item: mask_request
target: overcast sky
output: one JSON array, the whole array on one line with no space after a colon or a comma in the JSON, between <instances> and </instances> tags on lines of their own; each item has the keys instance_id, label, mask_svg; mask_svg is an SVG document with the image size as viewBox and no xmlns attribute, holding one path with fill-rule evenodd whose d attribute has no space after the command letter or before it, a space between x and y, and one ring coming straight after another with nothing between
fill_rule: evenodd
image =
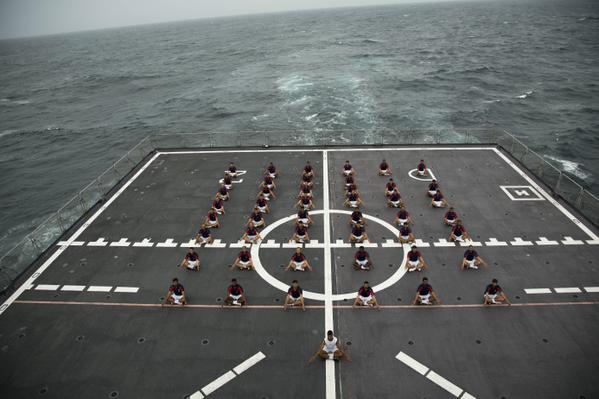
<instances>
[{"instance_id":1,"label":"overcast sky","mask_svg":"<svg viewBox=\"0 0 599 399\"><path fill-rule=\"evenodd\" d=\"M8 38L107 28L161 22L209 17L306 9L403 3L425 2L429 0L211 0L43 0L0 0L0 38Z\"/></svg>"}]
</instances>

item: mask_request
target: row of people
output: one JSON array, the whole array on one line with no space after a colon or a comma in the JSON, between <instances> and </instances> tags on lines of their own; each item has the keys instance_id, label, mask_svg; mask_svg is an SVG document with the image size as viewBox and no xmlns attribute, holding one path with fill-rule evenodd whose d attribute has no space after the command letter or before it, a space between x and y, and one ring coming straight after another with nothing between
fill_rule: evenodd
<instances>
[{"instance_id":1,"label":"row of people","mask_svg":"<svg viewBox=\"0 0 599 399\"><path fill-rule=\"evenodd\" d=\"M314 208L313 197L313 190L315 173L310 161L307 161L302 171L301 176L300 187L295 206L298 208L298 213L294 225L294 231L291 240L300 243L309 242L310 238L309 237L308 228L312 225L313 221L308 212ZM304 255L296 254L298 259Z\"/></svg>"},{"instance_id":2,"label":"row of people","mask_svg":"<svg viewBox=\"0 0 599 399\"><path fill-rule=\"evenodd\" d=\"M421 284L417 287L416 294L411 305L430 305L441 304L440 300L432 286L430 285L427 277L423 277ZM492 305L505 303L511 306L511 303L503 290L498 284L498 280L494 278L486 287L483 293L483 305ZM223 306L245 306L247 301L243 287L238 282L234 277L227 289L227 294L223 302ZM362 285L358 291L352 307L371 307L380 309L375 293L367 280ZM284 311L290 307L299 306L304 311L306 311L303 290L300 286L298 281L294 279L285 296L283 307ZM179 282L178 278L174 278L164 299L163 304L179 305L187 305L184 286Z\"/></svg>"}]
</instances>

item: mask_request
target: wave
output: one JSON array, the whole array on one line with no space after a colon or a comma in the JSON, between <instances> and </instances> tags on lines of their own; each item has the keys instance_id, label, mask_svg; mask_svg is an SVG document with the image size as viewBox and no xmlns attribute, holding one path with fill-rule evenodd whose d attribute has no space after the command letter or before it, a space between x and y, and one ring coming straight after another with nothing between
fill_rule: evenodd
<instances>
[{"instance_id":1,"label":"wave","mask_svg":"<svg viewBox=\"0 0 599 399\"><path fill-rule=\"evenodd\" d=\"M565 171L574 175L579 178L584 180L588 178L590 174L580 169L583 164L549 155L544 155L544 157L560 164L561 168Z\"/></svg>"},{"instance_id":2,"label":"wave","mask_svg":"<svg viewBox=\"0 0 599 399\"><path fill-rule=\"evenodd\" d=\"M524 94L516 96L515 98L520 99L525 99L532 95L535 92L532 90L528 90L530 91L526 91Z\"/></svg>"},{"instance_id":3,"label":"wave","mask_svg":"<svg viewBox=\"0 0 599 399\"><path fill-rule=\"evenodd\" d=\"M8 98L4 98L0 99L0 104L9 105L26 105L31 103L31 101L29 100L15 100Z\"/></svg>"},{"instance_id":4,"label":"wave","mask_svg":"<svg viewBox=\"0 0 599 399\"><path fill-rule=\"evenodd\" d=\"M373 39L368 38L363 40L362 39L362 43L382 43L385 41Z\"/></svg>"},{"instance_id":5,"label":"wave","mask_svg":"<svg viewBox=\"0 0 599 399\"><path fill-rule=\"evenodd\" d=\"M6 136L12 135L19 132L18 130L14 129L8 129L1 132L0 133L0 138Z\"/></svg>"},{"instance_id":6,"label":"wave","mask_svg":"<svg viewBox=\"0 0 599 399\"><path fill-rule=\"evenodd\" d=\"M313 86L313 83L308 81L304 78L300 76L296 75L291 75L293 76L278 79L276 82L280 91L287 92L294 92L302 89L305 87Z\"/></svg>"},{"instance_id":7,"label":"wave","mask_svg":"<svg viewBox=\"0 0 599 399\"><path fill-rule=\"evenodd\" d=\"M269 116L269 114L262 114L254 116L250 119L253 121L256 121L270 117Z\"/></svg>"}]
</instances>

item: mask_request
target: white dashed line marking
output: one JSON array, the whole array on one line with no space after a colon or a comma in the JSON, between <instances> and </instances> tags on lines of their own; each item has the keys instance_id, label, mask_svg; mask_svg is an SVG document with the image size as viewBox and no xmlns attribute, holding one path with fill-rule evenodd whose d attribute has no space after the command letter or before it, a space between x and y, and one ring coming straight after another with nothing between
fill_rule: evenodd
<instances>
[{"instance_id":1,"label":"white dashed line marking","mask_svg":"<svg viewBox=\"0 0 599 399\"><path fill-rule=\"evenodd\" d=\"M554 291L559 294L570 293L581 293L582 291L577 287L558 287L554 288Z\"/></svg>"},{"instance_id":2,"label":"white dashed line marking","mask_svg":"<svg viewBox=\"0 0 599 399\"><path fill-rule=\"evenodd\" d=\"M553 292L549 289L551 288L528 288L524 289L525 293L530 294L550 294Z\"/></svg>"}]
</instances>

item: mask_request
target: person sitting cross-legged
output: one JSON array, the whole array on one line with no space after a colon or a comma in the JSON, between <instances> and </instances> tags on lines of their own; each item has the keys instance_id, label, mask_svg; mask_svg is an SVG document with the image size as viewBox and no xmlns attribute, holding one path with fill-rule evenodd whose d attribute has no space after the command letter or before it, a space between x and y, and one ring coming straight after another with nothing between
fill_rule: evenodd
<instances>
[{"instance_id":1,"label":"person sitting cross-legged","mask_svg":"<svg viewBox=\"0 0 599 399\"><path fill-rule=\"evenodd\" d=\"M427 195L432 198L437 192L439 189L439 185L438 183L434 178L429 185L428 188Z\"/></svg>"},{"instance_id":2,"label":"person sitting cross-legged","mask_svg":"<svg viewBox=\"0 0 599 399\"><path fill-rule=\"evenodd\" d=\"M301 247L297 247L288 264L284 271L292 270L295 271L300 271L302 272L306 270L313 271L313 270L302 251Z\"/></svg>"},{"instance_id":3,"label":"person sitting cross-legged","mask_svg":"<svg viewBox=\"0 0 599 399\"><path fill-rule=\"evenodd\" d=\"M256 198L258 198L262 196L265 200L269 201L272 199L277 198L272 190L272 189L265 185L266 186L261 186L257 194Z\"/></svg>"},{"instance_id":4,"label":"person sitting cross-legged","mask_svg":"<svg viewBox=\"0 0 599 399\"><path fill-rule=\"evenodd\" d=\"M316 353L309 359L309 363L311 363L318 357L324 360L339 360L344 358L351 363L351 357L341 347L337 337L335 337L333 331L329 330L326 336Z\"/></svg>"},{"instance_id":5,"label":"person sitting cross-legged","mask_svg":"<svg viewBox=\"0 0 599 399\"><path fill-rule=\"evenodd\" d=\"M199 271L200 269L200 262L198 254L197 254L193 248L189 248L188 251L179 266L181 267L185 267L191 270L194 270Z\"/></svg>"},{"instance_id":6,"label":"person sitting cross-legged","mask_svg":"<svg viewBox=\"0 0 599 399\"><path fill-rule=\"evenodd\" d=\"M273 179L275 179L278 175L277 169L273 163L274 162L270 162L266 169L266 174Z\"/></svg>"},{"instance_id":7,"label":"person sitting cross-legged","mask_svg":"<svg viewBox=\"0 0 599 399\"><path fill-rule=\"evenodd\" d=\"M416 245L412 245L411 249L407 255L407 262L406 267L408 270L408 272L420 271L423 269L428 267L423 258L421 252L417 249Z\"/></svg>"},{"instance_id":8,"label":"person sitting cross-legged","mask_svg":"<svg viewBox=\"0 0 599 399\"><path fill-rule=\"evenodd\" d=\"M378 171L379 176L391 176L392 174L388 162L384 159L383 159L379 166L379 173Z\"/></svg>"},{"instance_id":9,"label":"person sitting cross-legged","mask_svg":"<svg viewBox=\"0 0 599 399\"><path fill-rule=\"evenodd\" d=\"M397 189L397 186L393 179L394 178L390 178L388 182L386 183L385 188L385 196L388 197Z\"/></svg>"},{"instance_id":10,"label":"person sitting cross-legged","mask_svg":"<svg viewBox=\"0 0 599 399\"><path fill-rule=\"evenodd\" d=\"M241 250L231 266L232 269L236 267L240 270L254 270L254 267L250 251L248 251L246 246L243 246Z\"/></svg>"},{"instance_id":11,"label":"person sitting cross-legged","mask_svg":"<svg viewBox=\"0 0 599 399\"><path fill-rule=\"evenodd\" d=\"M405 225L406 224L414 224L410 214L406 209L404 205L400 205L400 206L395 219L395 223L401 226Z\"/></svg>"},{"instance_id":12,"label":"person sitting cross-legged","mask_svg":"<svg viewBox=\"0 0 599 399\"><path fill-rule=\"evenodd\" d=\"M260 211L257 206L255 206L252 213L251 214L246 225L250 226L249 225L250 221L255 226L253 227L260 228L264 227L266 223L265 222L263 215Z\"/></svg>"},{"instance_id":13,"label":"person sitting cross-legged","mask_svg":"<svg viewBox=\"0 0 599 399\"><path fill-rule=\"evenodd\" d=\"M244 292L242 286L238 284L237 279L233 278L230 285L227 290L227 296L224 301L223 305L232 306L243 306L246 304L246 300Z\"/></svg>"},{"instance_id":14,"label":"person sitting cross-legged","mask_svg":"<svg viewBox=\"0 0 599 399\"><path fill-rule=\"evenodd\" d=\"M198 232L195 237L195 240L196 244L208 244L213 243L214 239L209 228L206 225L202 224Z\"/></svg>"},{"instance_id":15,"label":"person sitting cross-legged","mask_svg":"<svg viewBox=\"0 0 599 399\"><path fill-rule=\"evenodd\" d=\"M353 307L362 306L375 307L378 309L380 309L376 299L374 291L369 285L368 281L364 281L363 285L358 291L358 293L353 305Z\"/></svg>"},{"instance_id":16,"label":"person sitting cross-legged","mask_svg":"<svg viewBox=\"0 0 599 399\"><path fill-rule=\"evenodd\" d=\"M296 204L297 209L312 210L314 207L311 195L302 195Z\"/></svg>"},{"instance_id":17,"label":"person sitting cross-legged","mask_svg":"<svg viewBox=\"0 0 599 399\"><path fill-rule=\"evenodd\" d=\"M349 236L349 240L352 244L357 242L359 243L363 242L368 241L368 236L365 231L364 227L360 225L354 225L353 227L352 225L352 230Z\"/></svg>"},{"instance_id":18,"label":"person sitting cross-legged","mask_svg":"<svg viewBox=\"0 0 599 399\"><path fill-rule=\"evenodd\" d=\"M269 213L269 210L268 201L263 195L259 195L256 201L255 207L262 213Z\"/></svg>"},{"instance_id":19,"label":"person sitting cross-legged","mask_svg":"<svg viewBox=\"0 0 599 399\"><path fill-rule=\"evenodd\" d=\"M299 243L309 242L309 235L307 230L308 228L302 224L296 224L294 233L291 239L296 242Z\"/></svg>"},{"instance_id":20,"label":"person sitting cross-legged","mask_svg":"<svg viewBox=\"0 0 599 399\"><path fill-rule=\"evenodd\" d=\"M463 242L467 240L469 240L469 235L465 228L462 224L461 220L457 220L451 231L450 236L450 240L453 241Z\"/></svg>"},{"instance_id":21,"label":"person sitting cross-legged","mask_svg":"<svg viewBox=\"0 0 599 399\"><path fill-rule=\"evenodd\" d=\"M218 218L218 214L215 210L211 209L208 213L205 219L204 224L210 228L219 228L220 226L219 220Z\"/></svg>"},{"instance_id":22,"label":"person sitting cross-legged","mask_svg":"<svg viewBox=\"0 0 599 399\"><path fill-rule=\"evenodd\" d=\"M387 206L393 208L399 208L403 203L399 192L396 187L393 192L388 196L387 201Z\"/></svg>"},{"instance_id":23,"label":"person sitting cross-legged","mask_svg":"<svg viewBox=\"0 0 599 399\"><path fill-rule=\"evenodd\" d=\"M433 290L432 286L428 282L428 278L424 277L421 284L417 287L417 292L412 304L415 305L426 305L441 304L436 294Z\"/></svg>"},{"instance_id":24,"label":"person sitting cross-legged","mask_svg":"<svg viewBox=\"0 0 599 399\"><path fill-rule=\"evenodd\" d=\"M180 284L177 278L174 278L165 298L163 305L166 303L174 305L185 305L186 301L184 289L183 285Z\"/></svg>"},{"instance_id":25,"label":"person sitting cross-legged","mask_svg":"<svg viewBox=\"0 0 599 399\"><path fill-rule=\"evenodd\" d=\"M305 311L305 305L304 301L303 292L297 280L293 280L292 284L288 290L285 298L284 305L284 311L290 306L301 306L302 310Z\"/></svg>"},{"instance_id":26,"label":"person sitting cross-legged","mask_svg":"<svg viewBox=\"0 0 599 399\"><path fill-rule=\"evenodd\" d=\"M415 238L413 233L407 222L399 228L399 239L400 243L410 243L415 241Z\"/></svg>"},{"instance_id":27,"label":"person sitting cross-legged","mask_svg":"<svg viewBox=\"0 0 599 399\"><path fill-rule=\"evenodd\" d=\"M219 199L215 199L212 204L211 209L217 212L217 214L221 215L225 214L225 210L224 208L223 201Z\"/></svg>"},{"instance_id":28,"label":"person sitting cross-legged","mask_svg":"<svg viewBox=\"0 0 599 399\"><path fill-rule=\"evenodd\" d=\"M431 206L434 208L443 208L447 206L447 202L443 194L440 189L438 189L435 195L432 197L431 202Z\"/></svg>"},{"instance_id":29,"label":"person sitting cross-legged","mask_svg":"<svg viewBox=\"0 0 599 399\"><path fill-rule=\"evenodd\" d=\"M468 269L478 269L480 265L486 266L486 262L482 259L472 245L470 245L464 254L463 259L461 263L461 270Z\"/></svg>"},{"instance_id":30,"label":"person sitting cross-legged","mask_svg":"<svg viewBox=\"0 0 599 399\"><path fill-rule=\"evenodd\" d=\"M352 226L352 227L357 225L361 226L365 226L366 223L362 213L357 209L355 209L352 213L350 217L350 226Z\"/></svg>"},{"instance_id":31,"label":"person sitting cross-legged","mask_svg":"<svg viewBox=\"0 0 599 399\"><path fill-rule=\"evenodd\" d=\"M449 226L451 226L455 225L455 224L458 219L458 215L456 211L455 212L454 207L449 207L448 211L445 213L444 218L444 223Z\"/></svg>"},{"instance_id":32,"label":"person sitting cross-legged","mask_svg":"<svg viewBox=\"0 0 599 399\"><path fill-rule=\"evenodd\" d=\"M502 288L498 284L498 279L493 279L491 283L486 288L483 297L483 305L489 305L500 304L505 301L509 306L511 303L505 294Z\"/></svg>"},{"instance_id":33,"label":"person sitting cross-legged","mask_svg":"<svg viewBox=\"0 0 599 399\"><path fill-rule=\"evenodd\" d=\"M230 162L229 165L228 170L224 172L226 173L226 174L232 177L236 177L240 174L238 173L236 165L232 162Z\"/></svg>"},{"instance_id":34,"label":"person sitting cross-legged","mask_svg":"<svg viewBox=\"0 0 599 399\"><path fill-rule=\"evenodd\" d=\"M271 190L273 190L277 187L276 186L274 182L274 176L273 178L270 174L266 174L261 184L261 187L265 187Z\"/></svg>"},{"instance_id":35,"label":"person sitting cross-legged","mask_svg":"<svg viewBox=\"0 0 599 399\"><path fill-rule=\"evenodd\" d=\"M261 237L253 223L254 222L250 222L247 224L247 228L245 232L241 238L242 241L244 241L249 244L256 243L259 239L260 241Z\"/></svg>"},{"instance_id":36,"label":"person sitting cross-legged","mask_svg":"<svg viewBox=\"0 0 599 399\"><path fill-rule=\"evenodd\" d=\"M297 214L297 217L295 223L298 225L302 225L305 227L309 227L313 222L312 218L309 216L309 212L308 211L304 209L300 209Z\"/></svg>"},{"instance_id":37,"label":"person sitting cross-legged","mask_svg":"<svg viewBox=\"0 0 599 399\"><path fill-rule=\"evenodd\" d=\"M346 160L344 165L342 174L345 176L351 176L355 175L355 172L352 166L348 160Z\"/></svg>"},{"instance_id":38,"label":"person sitting cross-legged","mask_svg":"<svg viewBox=\"0 0 599 399\"><path fill-rule=\"evenodd\" d=\"M372 266L372 261L371 263L370 257L368 253L365 249L364 246L360 246L354 257L354 261L353 265L356 270L370 270Z\"/></svg>"},{"instance_id":39,"label":"person sitting cross-legged","mask_svg":"<svg viewBox=\"0 0 599 399\"><path fill-rule=\"evenodd\" d=\"M228 201L230 197L229 194L228 190L224 184L221 184L215 196L215 199L218 200Z\"/></svg>"},{"instance_id":40,"label":"person sitting cross-legged","mask_svg":"<svg viewBox=\"0 0 599 399\"><path fill-rule=\"evenodd\" d=\"M423 161L422 158L417 166L417 174L420 176L424 176L428 175L428 170L425 163L424 164L424 160Z\"/></svg>"},{"instance_id":41,"label":"person sitting cross-legged","mask_svg":"<svg viewBox=\"0 0 599 399\"><path fill-rule=\"evenodd\" d=\"M357 191L356 190L349 192L346 196L346 200L344 201L344 205L345 207L354 208L359 208L363 203Z\"/></svg>"}]
</instances>

